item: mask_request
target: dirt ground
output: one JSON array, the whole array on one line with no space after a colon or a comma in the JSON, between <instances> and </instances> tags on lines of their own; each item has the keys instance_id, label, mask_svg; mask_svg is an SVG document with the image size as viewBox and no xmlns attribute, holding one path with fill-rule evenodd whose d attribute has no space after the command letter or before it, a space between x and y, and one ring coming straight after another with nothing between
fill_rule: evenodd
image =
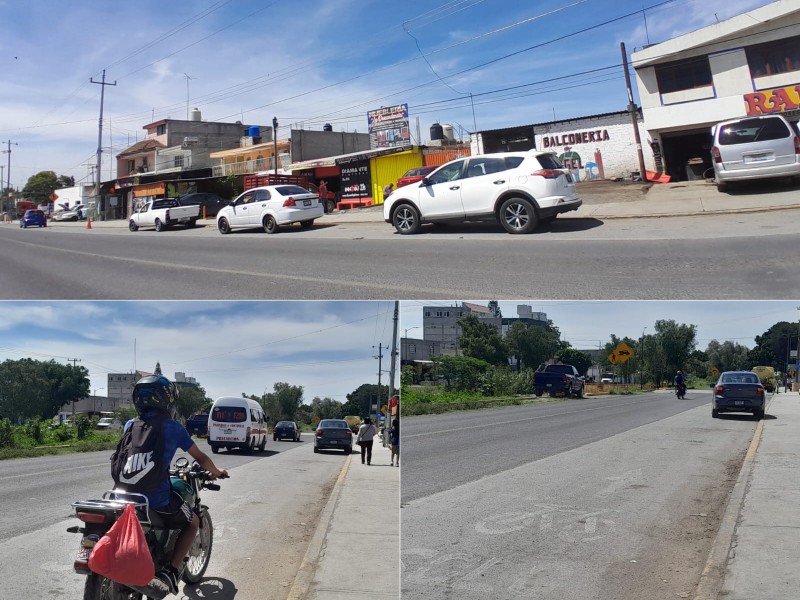
<instances>
[{"instance_id":1,"label":"dirt ground","mask_svg":"<svg viewBox=\"0 0 800 600\"><path fill-rule=\"evenodd\" d=\"M585 205L600 204L614 202L624 202L640 200L654 184L648 183L624 181L594 180L592 181L584 181L576 183L576 188L579 195Z\"/></svg>"}]
</instances>

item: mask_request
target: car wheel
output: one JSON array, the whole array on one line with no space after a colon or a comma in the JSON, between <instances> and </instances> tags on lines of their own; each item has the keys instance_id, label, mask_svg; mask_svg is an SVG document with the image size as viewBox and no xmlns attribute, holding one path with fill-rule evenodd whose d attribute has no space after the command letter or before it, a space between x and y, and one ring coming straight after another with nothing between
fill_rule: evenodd
<instances>
[{"instance_id":1,"label":"car wheel","mask_svg":"<svg viewBox=\"0 0 800 600\"><path fill-rule=\"evenodd\" d=\"M515 234L526 234L532 232L536 226L538 221L533 203L523 198L510 198L503 202L500 208L498 216L501 224L508 233Z\"/></svg>"},{"instance_id":2,"label":"car wheel","mask_svg":"<svg viewBox=\"0 0 800 600\"><path fill-rule=\"evenodd\" d=\"M304 229L308 229L312 227L313 225L314 220L307 220L309 221L304 221L300 222L300 227Z\"/></svg>"},{"instance_id":3,"label":"car wheel","mask_svg":"<svg viewBox=\"0 0 800 600\"><path fill-rule=\"evenodd\" d=\"M279 228L278 224L275 220L270 214L264 217L262 224L264 231L268 234L272 234L277 232Z\"/></svg>"},{"instance_id":4,"label":"car wheel","mask_svg":"<svg viewBox=\"0 0 800 600\"><path fill-rule=\"evenodd\" d=\"M226 218L219 218L217 225L218 229L221 234L230 234L231 230L229 223Z\"/></svg>"},{"instance_id":5,"label":"car wheel","mask_svg":"<svg viewBox=\"0 0 800 600\"><path fill-rule=\"evenodd\" d=\"M728 184L723 182L717 182L717 186L718 192L724 193L728 191Z\"/></svg>"},{"instance_id":6,"label":"car wheel","mask_svg":"<svg viewBox=\"0 0 800 600\"><path fill-rule=\"evenodd\" d=\"M215 445L212 445L211 448L213 454L218 454L219 450L219 447Z\"/></svg>"},{"instance_id":7,"label":"car wheel","mask_svg":"<svg viewBox=\"0 0 800 600\"><path fill-rule=\"evenodd\" d=\"M163 224L160 219L156 219L155 222L155 229L158 233L159 232L163 231L164 227Z\"/></svg>"},{"instance_id":8,"label":"car wheel","mask_svg":"<svg viewBox=\"0 0 800 600\"><path fill-rule=\"evenodd\" d=\"M719 413L718 409L712 409L712 418L719 418Z\"/></svg>"},{"instance_id":9,"label":"car wheel","mask_svg":"<svg viewBox=\"0 0 800 600\"><path fill-rule=\"evenodd\" d=\"M420 213L414 206L407 204L401 204L394 212L392 216L392 223L398 233L405 235L408 234L414 234L418 232L421 226L420 219Z\"/></svg>"},{"instance_id":10,"label":"car wheel","mask_svg":"<svg viewBox=\"0 0 800 600\"><path fill-rule=\"evenodd\" d=\"M195 228L197 223L195 219L190 219L186 224L186 228Z\"/></svg>"},{"instance_id":11,"label":"car wheel","mask_svg":"<svg viewBox=\"0 0 800 600\"><path fill-rule=\"evenodd\" d=\"M584 397L584 386L581 386L578 391L576 395L577 398L579 399L583 399Z\"/></svg>"},{"instance_id":12,"label":"car wheel","mask_svg":"<svg viewBox=\"0 0 800 600\"><path fill-rule=\"evenodd\" d=\"M267 436L265 435L262 440L258 447L258 450L262 452L265 450L267 442Z\"/></svg>"},{"instance_id":13,"label":"car wheel","mask_svg":"<svg viewBox=\"0 0 800 600\"><path fill-rule=\"evenodd\" d=\"M278 441L277 435L273 435L273 441Z\"/></svg>"},{"instance_id":14,"label":"car wheel","mask_svg":"<svg viewBox=\"0 0 800 600\"><path fill-rule=\"evenodd\" d=\"M319 451L318 447L316 446L314 446L313 451L314 453L318 453Z\"/></svg>"},{"instance_id":15,"label":"car wheel","mask_svg":"<svg viewBox=\"0 0 800 600\"><path fill-rule=\"evenodd\" d=\"M137 231L139 227L138 226L133 220L129 221L129 229L131 232L135 232Z\"/></svg>"},{"instance_id":16,"label":"car wheel","mask_svg":"<svg viewBox=\"0 0 800 600\"><path fill-rule=\"evenodd\" d=\"M754 417L758 420L762 420L764 417L764 411L762 410L757 410L753 413L754 415Z\"/></svg>"}]
</instances>

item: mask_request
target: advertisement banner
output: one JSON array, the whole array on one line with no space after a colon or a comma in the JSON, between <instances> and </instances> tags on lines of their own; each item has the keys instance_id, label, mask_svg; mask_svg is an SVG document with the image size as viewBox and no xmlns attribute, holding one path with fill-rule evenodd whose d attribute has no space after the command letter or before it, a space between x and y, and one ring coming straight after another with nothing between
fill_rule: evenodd
<instances>
[{"instance_id":1,"label":"advertisement banner","mask_svg":"<svg viewBox=\"0 0 800 600\"><path fill-rule=\"evenodd\" d=\"M411 145L408 112L408 104L402 104L373 110L368 112L368 131L370 135L370 148L381 148Z\"/></svg>"},{"instance_id":2,"label":"advertisement banner","mask_svg":"<svg viewBox=\"0 0 800 600\"><path fill-rule=\"evenodd\" d=\"M371 197L372 184L369 166L369 161L349 163L341 167L341 182L340 195L342 200L367 198Z\"/></svg>"}]
</instances>

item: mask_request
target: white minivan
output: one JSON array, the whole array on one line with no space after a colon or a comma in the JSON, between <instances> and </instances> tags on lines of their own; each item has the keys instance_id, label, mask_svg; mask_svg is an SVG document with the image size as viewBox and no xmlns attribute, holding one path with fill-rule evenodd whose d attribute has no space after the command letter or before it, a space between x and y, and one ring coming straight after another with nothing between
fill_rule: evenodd
<instances>
[{"instance_id":1,"label":"white minivan","mask_svg":"<svg viewBox=\"0 0 800 600\"><path fill-rule=\"evenodd\" d=\"M207 440L213 453L218 453L220 448L232 449L241 448L248 452L252 452L257 449L264 451L267 441L268 417L264 413L262 408L255 400L239 397L221 397L216 399L210 411L208 423L208 436Z\"/></svg>"}]
</instances>

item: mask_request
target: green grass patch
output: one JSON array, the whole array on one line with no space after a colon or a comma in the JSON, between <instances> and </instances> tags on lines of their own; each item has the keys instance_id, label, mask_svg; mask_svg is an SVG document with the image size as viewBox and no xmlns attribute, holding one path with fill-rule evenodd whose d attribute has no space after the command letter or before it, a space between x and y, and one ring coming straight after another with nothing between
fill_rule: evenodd
<instances>
[{"instance_id":1,"label":"green grass patch","mask_svg":"<svg viewBox=\"0 0 800 600\"><path fill-rule=\"evenodd\" d=\"M533 395L511 395L487 397L476 393L449 391L437 387L419 386L409 386L403 388L401 393L402 401L402 415L407 416L430 414L440 414L453 411L472 410L518 405L533 404L540 404L557 401L563 401L565 398L537 397Z\"/></svg>"}]
</instances>

